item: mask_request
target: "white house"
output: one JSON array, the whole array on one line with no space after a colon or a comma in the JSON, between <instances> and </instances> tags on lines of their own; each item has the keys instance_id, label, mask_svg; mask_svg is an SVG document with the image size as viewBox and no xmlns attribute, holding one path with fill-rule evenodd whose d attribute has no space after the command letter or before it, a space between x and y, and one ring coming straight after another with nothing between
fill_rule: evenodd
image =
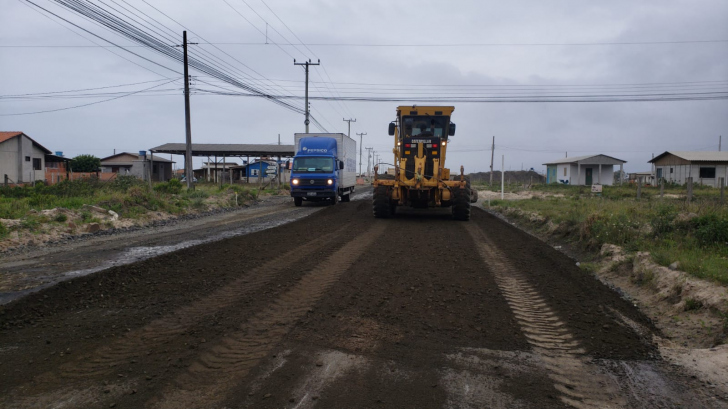
<instances>
[{"instance_id":1,"label":"white house","mask_svg":"<svg viewBox=\"0 0 728 409\"><path fill-rule=\"evenodd\" d=\"M3 183L6 176L10 183L27 183L45 179L45 155L53 153L22 132L0 132L0 179L0 183Z\"/></svg>"},{"instance_id":2,"label":"white house","mask_svg":"<svg viewBox=\"0 0 728 409\"><path fill-rule=\"evenodd\" d=\"M701 152L671 152L665 151L648 162L654 164L656 171L656 180L664 179L668 182L681 184L685 184L688 177L692 177L695 183L716 187L720 187L720 179L723 178L728 182L728 152L715 151Z\"/></svg>"},{"instance_id":3,"label":"white house","mask_svg":"<svg viewBox=\"0 0 728 409\"><path fill-rule=\"evenodd\" d=\"M613 185L614 175L614 165L620 165L620 175L623 170L623 165L627 162L604 154L565 158L543 164L547 166L547 183L557 183L573 185L584 185L589 186L594 184L609 185Z\"/></svg>"}]
</instances>

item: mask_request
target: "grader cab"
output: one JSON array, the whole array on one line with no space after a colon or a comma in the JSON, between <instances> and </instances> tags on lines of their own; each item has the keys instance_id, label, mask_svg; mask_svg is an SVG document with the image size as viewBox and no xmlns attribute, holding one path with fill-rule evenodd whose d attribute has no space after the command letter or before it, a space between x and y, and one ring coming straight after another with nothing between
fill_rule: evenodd
<instances>
[{"instance_id":1,"label":"grader cab","mask_svg":"<svg viewBox=\"0 0 728 409\"><path fill-rule=\"evenodd\" d=\"M450 171L445 165L449 137L454 135L456 126L449 120L455 107L413 106L399 106L397 110L397 119L389 124L389 135L394 137L394 176L388 175L379 176L377 166L375 172L373 202L373 213L376 218L389 218L396 212L397 205L415 208L451 207L454 219L467 221L470 217L471 192L469 182L464 175L464 168L460 166L460 173L451 179Z\"/></svg>"}]
</instances>

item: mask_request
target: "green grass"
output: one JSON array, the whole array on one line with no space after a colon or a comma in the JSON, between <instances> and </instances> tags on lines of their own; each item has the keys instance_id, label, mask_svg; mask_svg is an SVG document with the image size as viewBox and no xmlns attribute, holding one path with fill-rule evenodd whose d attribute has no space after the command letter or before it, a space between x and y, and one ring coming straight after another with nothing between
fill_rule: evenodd
<instances>
[{"instance_id":1,"label":"green grass","mask_svg":"<svg viewBox=\"0 0 728 409\"><path fill-rule=\"evenodd\" d=\"M142 218L152 211L162 211L174 214L183 214L190 210L205 210L208 206L203 200L215 196L228 197L234 193L238 194L237 204L241 205L257 197L258 191L233 185L197 184L195 190L187 191L179 181L174 180L163 183L157 183L151 190L148 184L134 177L121 176L111 181L103 182L93 179L66 181L50 186L38 184L34 187L18 187L8 188L0 187L0 218L11 219L22 219L20 227L29 230L35 230L44 222L32 212L56 208L64 208L79 211L85 204L93 205L116 212L120 217L133 219ZM82 223L100 222L91 212L83 210L80 214ZM59 214L53 221L64 222L68 220L67 215ZM6 236L9 228L3 226L0 230L0 237ZM228 206L235 206L234 195L232 200L221 202Z\"/></svg>"},{"instance_id":2,"label":"green grass","mask_svg":"<svg viewBox=\"0 0 728 409\"><path fill-rule=\"evenodd\" d=\"M596 251L605 243L620 245L629 252L649 251L657 264L667 266L677 260L680 264L680 269L695 276L728 284L728 206L720 204L718 200L719 190L703 187L696 189L696 199L689 203L684 199L659 198L659 190L655 188L643 188L643 198L638 200L631 195L637 190L632 186L606 187L602 196L594 196L586 188L560 185L539 186L534 189L553 193L561 193L565 197L549 197L510 201L491 200L492 207L513 217L519 217L528 222L531 213L537 213L558 226L554 233L566 239L577 243L587 250ZM543 228L544 223L533 223L534 228ZM678 189L671 187L665 191ZM512 210L519 209L523 213Z\"/></svg>"}]
</instances>

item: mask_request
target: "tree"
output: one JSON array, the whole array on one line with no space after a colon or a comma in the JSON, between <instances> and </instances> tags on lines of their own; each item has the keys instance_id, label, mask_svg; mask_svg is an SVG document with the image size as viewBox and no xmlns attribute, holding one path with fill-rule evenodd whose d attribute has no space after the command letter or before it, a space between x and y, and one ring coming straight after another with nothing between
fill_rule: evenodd
<instances>
[{"instance_id":1,"label":"tree","mask_svg":"<svg viewBox=\"0 0 728 409\"><path fill-rule=\"evenodd\" d=\"M99 170L100 166L100 159L92 155L86 154L76 156L71 163L71 167L74 172L95 172Z\"/></svg>"}]
</instances>

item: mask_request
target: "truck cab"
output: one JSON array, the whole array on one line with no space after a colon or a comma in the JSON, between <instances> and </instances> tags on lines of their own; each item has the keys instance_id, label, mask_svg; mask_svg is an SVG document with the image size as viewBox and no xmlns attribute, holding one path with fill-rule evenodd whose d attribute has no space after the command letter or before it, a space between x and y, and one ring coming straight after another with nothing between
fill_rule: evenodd
<instances>
[{"instance_id":1,"label":"truck cab","mask_svg":"<svg viewBox=\"0 0 728 409\"><path fill-rule=\"evenodd\" d=\"M354 191L344 191L343 182L344 163L339 156L339 147L335 138L327 137L302 137L296 141L298 149L292 163L290 184L295 206L301 206L303 201L329 201L333 204L338 203L340 195L342 201L349 201L349 194Z\"/></svg>"}]
</instances>

